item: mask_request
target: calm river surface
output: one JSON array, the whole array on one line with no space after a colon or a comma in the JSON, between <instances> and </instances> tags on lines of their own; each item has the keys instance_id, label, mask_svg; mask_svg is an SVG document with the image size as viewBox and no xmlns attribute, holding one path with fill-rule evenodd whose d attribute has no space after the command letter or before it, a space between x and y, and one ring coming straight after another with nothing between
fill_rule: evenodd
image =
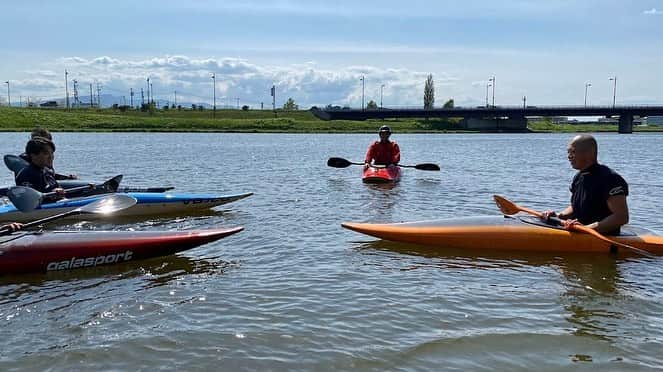
<instances>
[{"instance_id":1,"label":"calm river surface","mask_svg":"<svg viewBox=\"0 0 663 372\"><path fill-rule=\"evenodd\" d=\"M125 185L174 186L179 192L252 193L256 195L207 214L140 220L57 225L58 229L186 229L243 225L246 230L229 238L174 256L106 268L47 275L0 277L0 369L63 370L174 370L557 370L561 369L644 370L663 368L663 259L576 255L496 254L435 250L381 241L340 228L341 221L413 221L448 217L498 214L491 197L494 192L536 209L560 209L569 199L568 187L574 173L566 160L566 144L571 136L551 134L393 135L402 148L403 163L435 162L442 166L441 173L407 169L400 184L390 189L362 185L358 167L338 169L325 167L329 156L340 156L359 162L374 135L191 134L56 134L56 170L99 181L123 173ZM600 161L620 172L631 185L630 203L632 223L663 232L663 173L661 169L663 134L627 135L598 135ZM27 140L28 133L0 133L1 153L19 153ZM0 184L9 185L13 180L8 171L1 171Z\"/></svg>"}]
</instances>

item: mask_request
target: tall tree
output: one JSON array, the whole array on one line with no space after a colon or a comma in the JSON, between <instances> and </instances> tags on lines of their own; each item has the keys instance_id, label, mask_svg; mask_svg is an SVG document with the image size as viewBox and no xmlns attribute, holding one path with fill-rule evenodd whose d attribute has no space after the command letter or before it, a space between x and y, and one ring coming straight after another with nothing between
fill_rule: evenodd
<instances>
[{"instance_id":1,"label":"tall tree","mask_svg":"<svg viewBox=\"0 0 663 372\"><path fill-rule=\"evenodd\" d=\"M284 105L283 108L285 111L289 111L298 110L298 106L295 101L291 98L288 98L288 99Z\"/></svg>"},{"instance_id":2,"label":"tall tree","mask_svg":"<svg viewBox=\"0 0 663 372\"><path fill-rule=\"evenodd\" d=\"M435 98L434 97L435 94L434 89L434 83L432 74L428 74L425 84L424 91L424 109L433 109L434 105Z\"/></svg>"},{"instance_id":3,"label":"tall tree","mask_svg":"<svg viewBox=\"0 0 663 372\"><path fill-rule=\"evenodd\" d=\"M374 100L370 100L367 104L365 109L374 110L378 109L378 105L377 104Z\"/></svg>"},{"instance_id":4,"label":"tall tree","mask_svg":"<svg viewBox=\"0 0 663 372\"><path fill-rule=\"evenodd\" d=\"M443 105L443 108L448 109L454 108L454 98L450 99Z\"/></svg>"}]
</instances>

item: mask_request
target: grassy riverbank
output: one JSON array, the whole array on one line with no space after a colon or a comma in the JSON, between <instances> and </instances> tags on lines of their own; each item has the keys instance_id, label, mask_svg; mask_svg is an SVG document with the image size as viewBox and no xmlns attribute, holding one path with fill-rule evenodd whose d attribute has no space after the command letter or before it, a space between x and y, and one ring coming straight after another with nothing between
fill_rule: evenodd
<instances>
[{"instance_id":1,"label":"grassy riverbank","mask_svg":"<svg viewBox=\"0 0 663 372\"><path fill-rule=\"evenodd\" d=\"M157 111L152 114L138 111L123 112L111 109L75 109L68 111L61 109L16 108L2 107L0 111L0 131L29 131L38 125L54 131L68 131L81 132L85 131L158 132L282 132L295 133L333 133L374 132L379 125L388 124L398 133L435 132L466 132L460 126L457 119L445 120L420 120L416 119L351 121L323 121L316 118L308 111L279 111L276 116L272 111L249 110L217 110L216 118L212 118L212 111L171 110ZM549 122L532 123L528 129L537 132L616 132L616 125L579 124L553 124ZM663 130L656 127L637 127L636 131L649 130Z\"/></svg>"}]
</instances>

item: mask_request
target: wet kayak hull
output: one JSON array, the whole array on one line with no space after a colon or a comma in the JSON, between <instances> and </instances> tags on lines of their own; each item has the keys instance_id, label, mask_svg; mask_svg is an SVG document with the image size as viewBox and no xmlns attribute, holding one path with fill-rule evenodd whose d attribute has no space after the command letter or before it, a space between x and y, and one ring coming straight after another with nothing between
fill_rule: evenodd
<instances>
[{"instance_id":1,"label":"wet kayak hull","mask_svg":"<svg viewBox=\"0 0 663 372\"><path fill-rule=\"evenodd\" d=\"M169 193L126 193L137 199L137 204L131 207L113 214L112 217L130 217L156 215L169 215L181 213L190 213L211 208L246 198L252 195L252 193L229 195L201 194ZM20 212L12 204L0 205L0 222L27 222L66 212L85 205L104 197L104 195L97 195L82 198L66 199L53 203L41 205L39 208L27 213ZM86 220L94 217L91 215L83 215ZM79 218L77 215L68 218Z\"/></svg>"},{"instance_id":2,"label":"wet kayak hull","mask_svg":"<svg viewBox=\"0 0 663 372\"><path fill-rule=\"evenodd\" d=\"M528 217L487 216L419 222L382 224L358 223L343 223L342 226L354 231L391 241L410 243L439 248L488 250L501 251L561 252L588 252L605 253L617 250L608 243L587 234L566 231L558 227L544 224L537 219ZM610 239L658 254L663 254L663 236L649 230L625 225L620 236L610 236Z\"/></svg>"},{"instance_id":3,"label":"wet kayak hull","mask_svg":"<svg viewBox=\"0 0 663 372\"><path fill-rule=\"evenodd\" d=\"M26 273L49 272L103 266L168 255L187 250L212 242L242 231L244 227L233 227L235 228L186 231L107 231L20 233L0 237L0 275Z\"/></svg>"}]
</instances>

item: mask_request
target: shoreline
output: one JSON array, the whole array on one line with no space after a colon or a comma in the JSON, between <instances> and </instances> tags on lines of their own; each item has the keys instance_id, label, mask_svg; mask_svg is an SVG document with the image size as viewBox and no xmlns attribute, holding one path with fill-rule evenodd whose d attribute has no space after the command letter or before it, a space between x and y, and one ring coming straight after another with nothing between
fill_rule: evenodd
<instances>
[{"instance_id":1,"label":"shoreline","mask_svg":"<svg viewBox=\"0 0 663 372\"><path fill-rule=\"evenodd\" d=\"M123 111L111 109L56 109L1 107L0 112L0 132L28 132L39 126L44 127L53 132L186 133L289 133L302 134L325 133L341 134L358 133L374 133L379 126L387 123L396 133L427 134L519 133L576 133L580 132L597 133L617 133L617 124L582 123L574 124L553 124L549 121L530 123L526 131L469 130L459 127L459 119L439 120L409 119L405 120L325 121L316 118L308 111L277 111L276 118L273 111L248 110L217 110L216 118L212 118L212 111L172 110L164 110L153 113L134 111ZM635 126L634 133L663 133L663 127Z\"/></svg>"}]
</instances>

